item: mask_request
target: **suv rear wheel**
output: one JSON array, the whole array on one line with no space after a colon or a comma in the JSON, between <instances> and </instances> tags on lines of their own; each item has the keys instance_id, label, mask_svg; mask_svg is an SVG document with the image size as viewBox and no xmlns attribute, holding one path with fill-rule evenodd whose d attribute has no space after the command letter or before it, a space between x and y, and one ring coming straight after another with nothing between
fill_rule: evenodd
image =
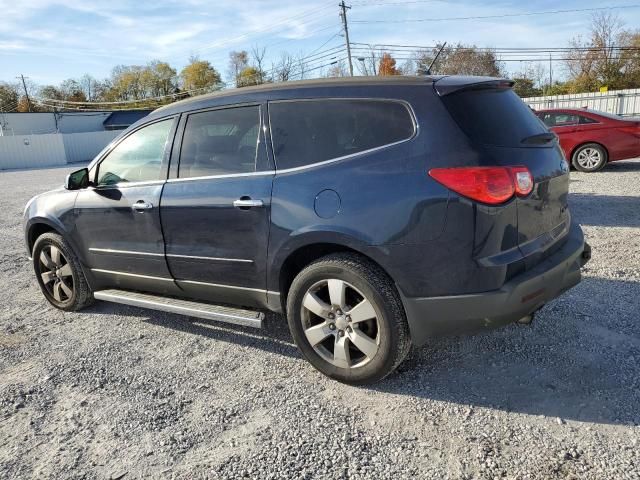
<instances>
[{"instance_id":1,"label":"suv rear wheel","mask_svg":"<svg viewBox=\"0 0 640 480\"><path fill-rule=\"evenodd\" d=\"M78 259L64 238L57 233L49 232L38 237L33 248L33 265L39 285L46 299L56 308L68 311L77 311L93 303L93 297L82 270Z\"/></svg>"},{"instance_id":2,"label":"suv rear wheel","mask_svg":"<svg viewBox=\"0 0 640 480\"><path fill-rule=\"evenodd\" d=\"M411 346L408 326L401 301L393 283L379 267L354 254L336 254L324 257L309 265L299 273L292 283L287 300L287 318L293 338L304 355L315 368L330 377L349 384L364 384L382 379L394 370L406 356Z\"/></svg>"}]
</instances>

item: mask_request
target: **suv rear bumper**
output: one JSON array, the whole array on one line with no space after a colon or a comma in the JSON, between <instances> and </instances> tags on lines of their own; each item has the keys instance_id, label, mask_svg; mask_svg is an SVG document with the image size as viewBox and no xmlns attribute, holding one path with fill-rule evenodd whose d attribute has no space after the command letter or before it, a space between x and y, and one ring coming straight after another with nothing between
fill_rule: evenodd
<instances>
[{"instance_id":1,"label":"suv rear bumper","mask_svg":"<svg viewBox=\"0 0 640 480\"><path fill-rule=\"evenodd\" d=\"M411 332L412 340L415 345L422 345L432 336L450 334L469 333L497 327L514 322L534 312L548 302L580 282L581 276L580 269L590 258L591 248L584 240L582 231L579 225L573 223L562 248L531 269L505 283L503 287L497 290L473 294L436 297L408 298L401 294Z\"/></svg>"}]
</instances>

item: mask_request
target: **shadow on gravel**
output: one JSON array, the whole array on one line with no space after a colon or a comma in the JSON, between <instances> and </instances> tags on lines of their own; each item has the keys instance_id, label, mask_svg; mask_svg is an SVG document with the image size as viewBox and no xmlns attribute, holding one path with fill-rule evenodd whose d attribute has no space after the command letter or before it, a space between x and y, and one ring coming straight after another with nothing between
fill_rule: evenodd
<instances>
[{"instance_id":1,"label":"shadow on gravel","mask_svg":"<svg viewBox=\"0 0 640 480\"><path fill-rule=\"evenodd\" d=\"M515 325L477 335L435 339L424 347L414 349L398 371L377 385L358 388L458 404L462 407L475 406L548 417L609 424L640 423L640 323L632 306L640 296L640 282L585 277L583 282L558 300L543 308L531 327ZM285 319L279 315L267 314L264 329L257 330L121 305L99 302L89 309L88 313L139 317L141 322L167 329L167 335L177 332L235 344L296 359L302 358L289 334ZM603 301L603 295L616 295L613 301Z\"/></svg>"},{"instance_id":2,"label":"shadow on gravel","mask_svg":"<svg viewBox=\"0 0 640 480\"><path fill-rule=\"evenodd\" d=\"M627 160L616 161L606 164L605 168L594 174L597 175L618 172L623 172L627 171L632 172L636 172L640 171L640 162L636 159Z\"/></svg>"},{"instance_id":3,"label":"shadow on gravel","mask_svg":"<svg viewBox=\"0 0 640 480\"><path fill-rule=\"evenodd\" d=\"M456 403L462 406L478 406L526 414L608 424L640 424L640 323L632 306L640 295L640 282L612 280L588 277L568 296L545 307L532 327L512 326L471 337L456 337L436 339L430 345L414 350L396 373L371 389L384 392ZM604 302L601 295L615 295L616 300Z\"/></svg>"},{"instance_id":4,"label":"shadow on gravel","mask_svg":"<svg viewBox=\"0 0 640 480\"><path fill-rule=\"evenodd\" d=\"M631 227L640 227L640 203L638 197L630 196L616 196L578 193L571 193L569 196L569 206L574 220L583 225L598 226Z\"/></svg>"},{"instance_id":5,"label":"shadow on gravel","mask_svg":"<svg viewBox=\"0 0 640 480\"><path fill-rule=\"evenodd\" d=\"M114 315L123 315L139 317L141 322L175 331L203 337L210 339L256 348L268 352L299 359L301 356L291 338L286 321L283 317L268 312L261 330L238 326L191 317L105 302L99 302L87 309L87 313Z\"/></svg>"}]
</instances>

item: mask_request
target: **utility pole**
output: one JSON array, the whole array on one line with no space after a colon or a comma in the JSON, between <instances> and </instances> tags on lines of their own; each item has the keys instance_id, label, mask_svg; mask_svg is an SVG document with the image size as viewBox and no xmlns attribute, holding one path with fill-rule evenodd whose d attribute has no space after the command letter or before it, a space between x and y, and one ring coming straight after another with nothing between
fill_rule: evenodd
<instances>
[{"instance_id":1,"label":"utility pole","mask_svg":"<svg viewBox=\"0 0 640 480\"><path fill-rule=\"evenodd\" d=\"M25 94L27 101L28 107L28 111L31 112L31 104L26 85L24 75L21 74L20 77L16 77L16 78L21 79Z\"/></svg>"},{"instance_id":2,"label":"utility pole","mask_svg":"<svg viewBox=\"0 0 640 480\"><path fill-rule=\"evenodd\" d=\"M347 6L343 0L339 5L341 9L340 15L342 19L343 26L345 37L346 47L347 51L349 68L350 76L354 76L353 65L349 37L346 10L352 8Z\"/></svg>"},{"instance_id":3,"label":"utility pole","mask_svg":"<svg viewBox=\"0 0 640 480\"><path fill-rule=\"evenodd\" d=\"M552 81L552 55L553 54L549 53L549 95L551 91L553 86Z\"/></svg>"}]
</instances>

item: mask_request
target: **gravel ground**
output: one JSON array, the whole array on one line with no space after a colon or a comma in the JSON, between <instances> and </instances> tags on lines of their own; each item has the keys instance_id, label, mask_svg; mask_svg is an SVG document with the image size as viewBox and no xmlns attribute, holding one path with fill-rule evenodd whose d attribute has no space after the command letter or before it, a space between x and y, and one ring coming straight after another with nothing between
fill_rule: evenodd
<instances>
[{"instance_id":1,"label":"gravel ground","mask_svg":"<svg viewBox=\"0 0 640 480\"><path fill-rule=\"evenodd\" d=\"M396 374L374 387L352 388L323 378L300 357L280 316L268 316L265 330L258 331L101 302L81 313L64 313L51 308L40 294L22 244L21 217L24 205L32 195L60 184L68 169L0 172L0 278L3 294L0 321L0 478L403 478L565 478L621 479L640 478L640 301L640 160L614 164L598 174L571 173L571 207L594 250L581 284L544 308L530 327L512 326L482 335L442 339L412 353Z\"/></svg>"}]
</instances>

